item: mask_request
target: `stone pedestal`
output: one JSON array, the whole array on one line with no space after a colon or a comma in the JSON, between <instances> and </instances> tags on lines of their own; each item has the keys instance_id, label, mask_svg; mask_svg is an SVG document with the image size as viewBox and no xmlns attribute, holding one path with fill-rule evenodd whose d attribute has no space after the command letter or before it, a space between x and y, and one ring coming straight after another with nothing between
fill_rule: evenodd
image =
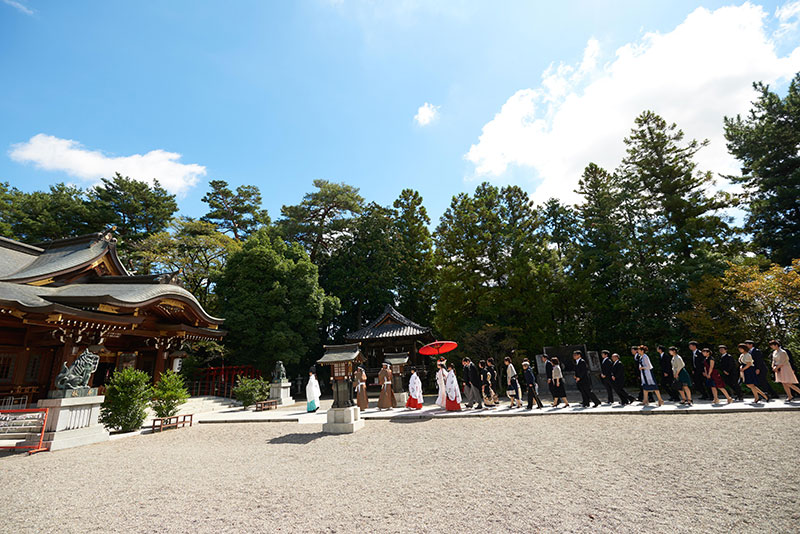
<instances>
[{"instance_id":1,"label":"stone pedestal","mask_svg":"<svg viewBox=\"0 0 800 534\"><path fill-rule=\"evenodd\" d=\"M364 420L360 418L360 410L357 406L346 408L331 408L327 413L327 422L323 424L322 432L337 434L352 433L364 427Z\"/></svg>"},{"instance_id":2,"label":"stone pedestal","mask_svg":"<svg viewBox=\"0 0 800 534\"><path fill-rule=\"evenodd\" d=\"M278 400L280 405L290 405L295 403L295 402L291 395L291 384L287 379L286 381L276 382L272 382L270 386L270 399Z\"/></svg>"},{"instance_id":3,"label":"stone pedestal","mask_svg":"<svg viewBox=\"0 0 800 534\"><path fill-rule=\"evenodd\" d=\"M44 435L43 446L49 447L51 451L110 440L109 433L98 421L100 411L100 407L104 400L104 396L81 397L46 399L40 399L36 405L40 408L49 408L48 417Z\"/></svg>"},{"instance_id":4,"label":"stone pedestal","mask_svg":"<svg viewBox=\"0 0 800 534\"><path fill-rule=\"evenodd\" d=\"M404 407L408 399L408 393L406 392L401 392L397 393L394 393L395 400L397 407Z\"/></svg>"}]
</instances>

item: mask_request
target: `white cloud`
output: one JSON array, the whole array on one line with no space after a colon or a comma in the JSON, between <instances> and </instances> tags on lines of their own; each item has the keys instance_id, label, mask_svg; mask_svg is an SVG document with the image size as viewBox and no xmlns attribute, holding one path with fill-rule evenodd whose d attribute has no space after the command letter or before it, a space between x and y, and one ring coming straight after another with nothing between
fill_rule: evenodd
<instances>
[{"instance_id":1,"label":"white cloud","mask_svg":"<svg viewBox=\"0 0 800 534\"><path fill-rule=\"evenodd\" d=\"M440 106L435 106L427 102L426 102L421 106L419 107L417 113L414 117L414 120L421 126L426 126L438 119Z\"/></svg>"},{"instance_id":2,"label":"white cloud","mask_svg":"<svg viewBox=\"0 0 800 534\"><path fill-rule=\"evenodd\" d=\"M81 179L95 182L104 177L112 177L115 172L138 180L150 182L157 178L163 187L173 193L182 194L197 183L198 179L206 174L206 167L196 164L184 164L179 162L180 154L157 149L144 154L117 157L109 156L97 150L89 150L76 141L39 133L26 142L12 145L9 155L13 160L23 163L32 163L38 168L50 171L60 171Z\"/></svg>"},{"instance_id":3,"label":"white cloud","mask_svg":"<svg viewBox=\"0 0 800 534\"><path fill-rule=\"evenodd\" d=\"M800 0L795 0L786 3L776 9L775 16L779 22L779 26L776 32L775 31L777 37L782 37L795 31L798 27L798 23L800 20Z\"/></svg>"},{"instance_id":4,"label":"white cloud","mask_svg":"<svg viewBox=\"0 0 800 534\"><path fill-rule=\"evenodd\" d=\"M723 117L747 112L754 97L752 81L773 83L787 79L800 70L800 45L785 57L779 57L765 25L766 14L760 6L747 3L710 11L700 7L669 33L646 33L640 40L618 48L614 56L601 63L602 51L598 41L589 39L581 62L576 65L559 64L546 70L538 87L519 90L506 101L494 118L485 125L477 142L464 157L474 165L475 178L501 179L513 169L515 177L526 174L538 184L532 196L537 203L554 196L570 203L578 200L574 190L584 167L591 161L613 170L624 155L623 138L630 132L635 118L642 110L651 109L683 129L688 138L709 139L712 144L700 152L698 158L703 169L721 173L737 173L739 166L727 152L723 135Z\"/></svg>"},{"instance_id":5,"label":"white cloud","mask_svg":"<svg viewBox=\"0 0 800 534\"><path fill-rule=\"evenodd\" d=\"M15 8L21 12L28 15L33 15L35 12L23 4L17 1L13 0L1 0L6 4Z\"/></svg>"}]
</instances>

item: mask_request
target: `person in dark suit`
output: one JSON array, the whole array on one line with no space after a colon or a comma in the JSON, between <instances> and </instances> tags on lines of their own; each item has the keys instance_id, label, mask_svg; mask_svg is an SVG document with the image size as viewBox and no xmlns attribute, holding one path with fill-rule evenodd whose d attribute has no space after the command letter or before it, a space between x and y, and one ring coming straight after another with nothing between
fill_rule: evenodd
<instances>
[{"instance_id":1,"label":"person in dark suit","mask_svg":"<svg viewBox=\"0 0 800 534\"><path fill-rule=\"evenodd\" d=\"M553 406L557 406L560 402L560 398L557 398L556 395L555 386L553 378L553 364L546 354L542 354L541 357L545 367L545 372L549 391L554 400Z\"/></svg>"},{"instance_id":2,"label":"person in dark suit","mask_svg":"<svg viewBox=\"0 0 800 534\"><path fill-rule=\"evenodd\" d=\"M467 408L472 408L473 403L475 403L475 409L483 409L482 403L480 375L475 365L471 362L470 358L466 357L462 359L463 369L463 375L465 398L465 404Z\"/></svg>"},{"instance_id":3,"label":"person in dark suit","mask_svg":"<svg viewBox=\"0 0 800 534\"><path fill-rule=\"evenodd\" d=\"M623 363L621 362L619 354L614 353L611 355L612 365L612 382L614 390L620 398L620 403L623 405L629 404L633 402L634 398L628 394L624 388L625 384L625 371Z\"/></svg>"},{"instance_id":4,"label":"person in dark suit","mask_svg":"<svg viewBox=\"0 0 800 534\"><path fill-rule=\"evenodd\" d=\"M594 403L594 408L601 404L599 400L592 390L591 379L589 372L588 364L583 357L582 352L578 350L573 352L573 357L575 361L575 376L576 384L582 396L582 403L584 407L589 407L590 401Z\"/></svg>"},{"instance_id":5,"label":"person in dark suit","mask_svg":"<svg viewBox=\"0 0 800 534\"><path fill-rule=\"evenodd\" d=\"M692 363L692 381L695 388L700 395L700 400L710 400L711 396L707 392L706 383L704 374L704 362L705 358L698 348L698 343L695 341L689 341L690 356Z\"/></svg>"},{"instance_id":6,"label":"person in dark suit","mask_svg":"<svg viewBox=\"0 0 800 534\"><path fill-rule=\"evenodd\" d=\"M720 354L719 369L721 375L726 385L732 392L737 401L743 401L743 392L739 384L739 366L737 361L727 350L727 346L723 345L719 345L718 349Z\"/></svg>"},{"instance_id":7,"label":"person in dark suit","mask_svg":"<svg viewBox=\"0 0 800 534\"><path fill-rule=\"evenodd\" d=\"M612 405L614 401L613 392L612 370L613 363L610 357L610 352L607 350L602 350L601 353L602 357L600 377L605 388L606 388L608 403Z\"/></svg>"},{"instance_id":8,"label":"person in dark suit","mask_svg":"<svg viewBox=\"0 0 800 534\"><path fill-rule=\"evenodd\" d=\"M773 399L777 399L778 395L771 386L768 381L768 367L765 360L764 354L755 346L755 342L752 340L746 340L745 342L753 359L754 365L756 372L758 382L758 386L767 396L767 402Z\"/></svg>"},{"instance_id":9,"label":"person in dark suit","mask_svg":"<svg viewBox=\"0 0 800 534\"><path fill-rule=\"evenodd\" d=\"M529 361L527 358L522 361L523 375L525 381L528 398L527 410L532 410L533 402L535 400L537 405L537 409L541 409L543 406L538 396L535 374Z\"/></svg>"},{"instance_id":10,"label":"person in dark suit","mask_svg":"<svg viewBox=\"0 0 800 534\"><path fill-rule=\"evenodd\" d=\"M671 357L663 345L657 345L657 351L659 355L660 375L661 388L670 395L670 401L675 402L680 401L674 382L671 363Z\"/></svg>"}]
</instances>

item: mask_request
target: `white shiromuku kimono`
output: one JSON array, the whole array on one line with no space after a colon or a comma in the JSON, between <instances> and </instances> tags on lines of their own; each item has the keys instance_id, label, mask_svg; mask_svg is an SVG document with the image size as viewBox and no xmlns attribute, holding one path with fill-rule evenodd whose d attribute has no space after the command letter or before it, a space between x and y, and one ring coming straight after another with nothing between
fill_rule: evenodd
<instances>
[{"instance_id":1,"label":"white shiromuku kimono","mask_svg":"<svg viewBox=\"0 0 800 534\"><path fill-rule=\"evenodd\" d=\"M421 409L423 400L423 391L421 381L418 375L415 372L410 375L408 390L409 397L406 404L407 407L413 409Z\"/></svg>"},{"instance_id":2,"label":"white shiromuku kimono","mask_svg":"<svg viewBox=\"0 0 800 534\"><path fill-rule=\"evenodd\" d=\"M319 407L319 401L321 394L318 382L316 376L312 374L309 378L306 388L307 406L307 411L310 412L316 411Z\"/></svg>"},{"instance_id":3,"label":"white shiromuku kimono","mask_svg":"<svg viewBox=\"0 0 800 534\"><path fill-rule=\"evenodd\" d=\"M446 384L447 372L444 368L439 368L436 374L436 380L438 387L438 396L435 404L445 409L446 397Z\"/></svg>"},{"instance_id":4,"label":"white shiromuku kimono","mask_svg":"<svg viewBox=\"0 0 800 534\"><path fill-rule=\"evenodd\" d=\"M460 404L462 400L459 384L455 374L453 370L449 370L446 379L446 409L452 411L457 411L461 409Z\"/></svg>"}]
</instances>

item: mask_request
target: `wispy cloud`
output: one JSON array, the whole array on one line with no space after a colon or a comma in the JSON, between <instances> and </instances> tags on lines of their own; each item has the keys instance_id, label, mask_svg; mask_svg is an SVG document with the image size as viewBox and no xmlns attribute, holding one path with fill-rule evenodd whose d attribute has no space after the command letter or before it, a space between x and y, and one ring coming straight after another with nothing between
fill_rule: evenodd
<instances>
[{"instance_id":1,"label":"wispy cloud","mask_svg":"<svg viewBox=\"0 0 800 534\"><path fill-rule=\"evenodd\" d=\"M157 178L163 187L173 193L182 194L195 185L200 177L206 175L206 168L202 165L180 163L181 154L158 149L142 154L135 154L128 156L109 156L100 151L87 149L75 140L64 139L40 133L25 142L12 145L9 155L14 161L33 164L38 168L49 171L60 171L87 181L96 181L104 177L111 177L116 172L141 181L150 182Z\"/></svg>"},{"instance_id":2,"label":"wispy cloud","mask_svg":"<svg viewBox=\"0 0 800 534\"><path fill-rule=\"evenodd\" d=\"M474 165L474 178L507 180L509 175L528 177L536 186L532 197L539 202L553 196L569 202L579 200L574 191L583 168L591 161L613 170L624 155L623 138L630 132L635 118L642 110L651 109L682 128L689 138L709 139L711 144L697 155L703 170L734 175L740 168L727 151L723 133L723 117L746 112L755 96L751 85L755 80L773 84L789 78L800 70L800 45L781 57L765 23L768 16L762 7L747 2L739 6L724 7L714 11L698 8L673 30L666 33L646 33L641 39L618 48L613 55L604 53L598 40L589 40L582 60L573 65L561 63L546 70L538 86L521 89L511 96L492 119L485 124L477 141L464 157ZM790 23L800 8L800 1L788 4L776 16L781 23Z\"/></svg>"},{"instance_id":3,"label":"wispy cloud","mask_svg":"<svg viewBox=\"0 0 800 534\"><path fill-rule=\"evenodd\" d=\"M797 30L800 19L800 0L795 0L786 3L776 9L775 15L779 22L779 26L775 33L775 36L780 38Z\"/></svg>"},{"instance_id":4,"label":"wispy cloud","mask_svg":"<svg viewBox=\"0 0 800 534\"><path fill-rule=\"evenodd\" d=\"M33 15L35 12L23 4L14 0L1 0L6 4L15 8L21 12L28 15Z\"/></svg>"},{"instance_id":5,"label":"wispy cloud","mask_svg":"<svg viewBox=\"0 0 800 534\"><path fill-rule=\"evenodd\" d=\"M421 106L419 107L415 116L414 117L415 122L421 126L426 126L438 119L440 106L436 106L426 102Z\"/></svg>"}]
</instances>

